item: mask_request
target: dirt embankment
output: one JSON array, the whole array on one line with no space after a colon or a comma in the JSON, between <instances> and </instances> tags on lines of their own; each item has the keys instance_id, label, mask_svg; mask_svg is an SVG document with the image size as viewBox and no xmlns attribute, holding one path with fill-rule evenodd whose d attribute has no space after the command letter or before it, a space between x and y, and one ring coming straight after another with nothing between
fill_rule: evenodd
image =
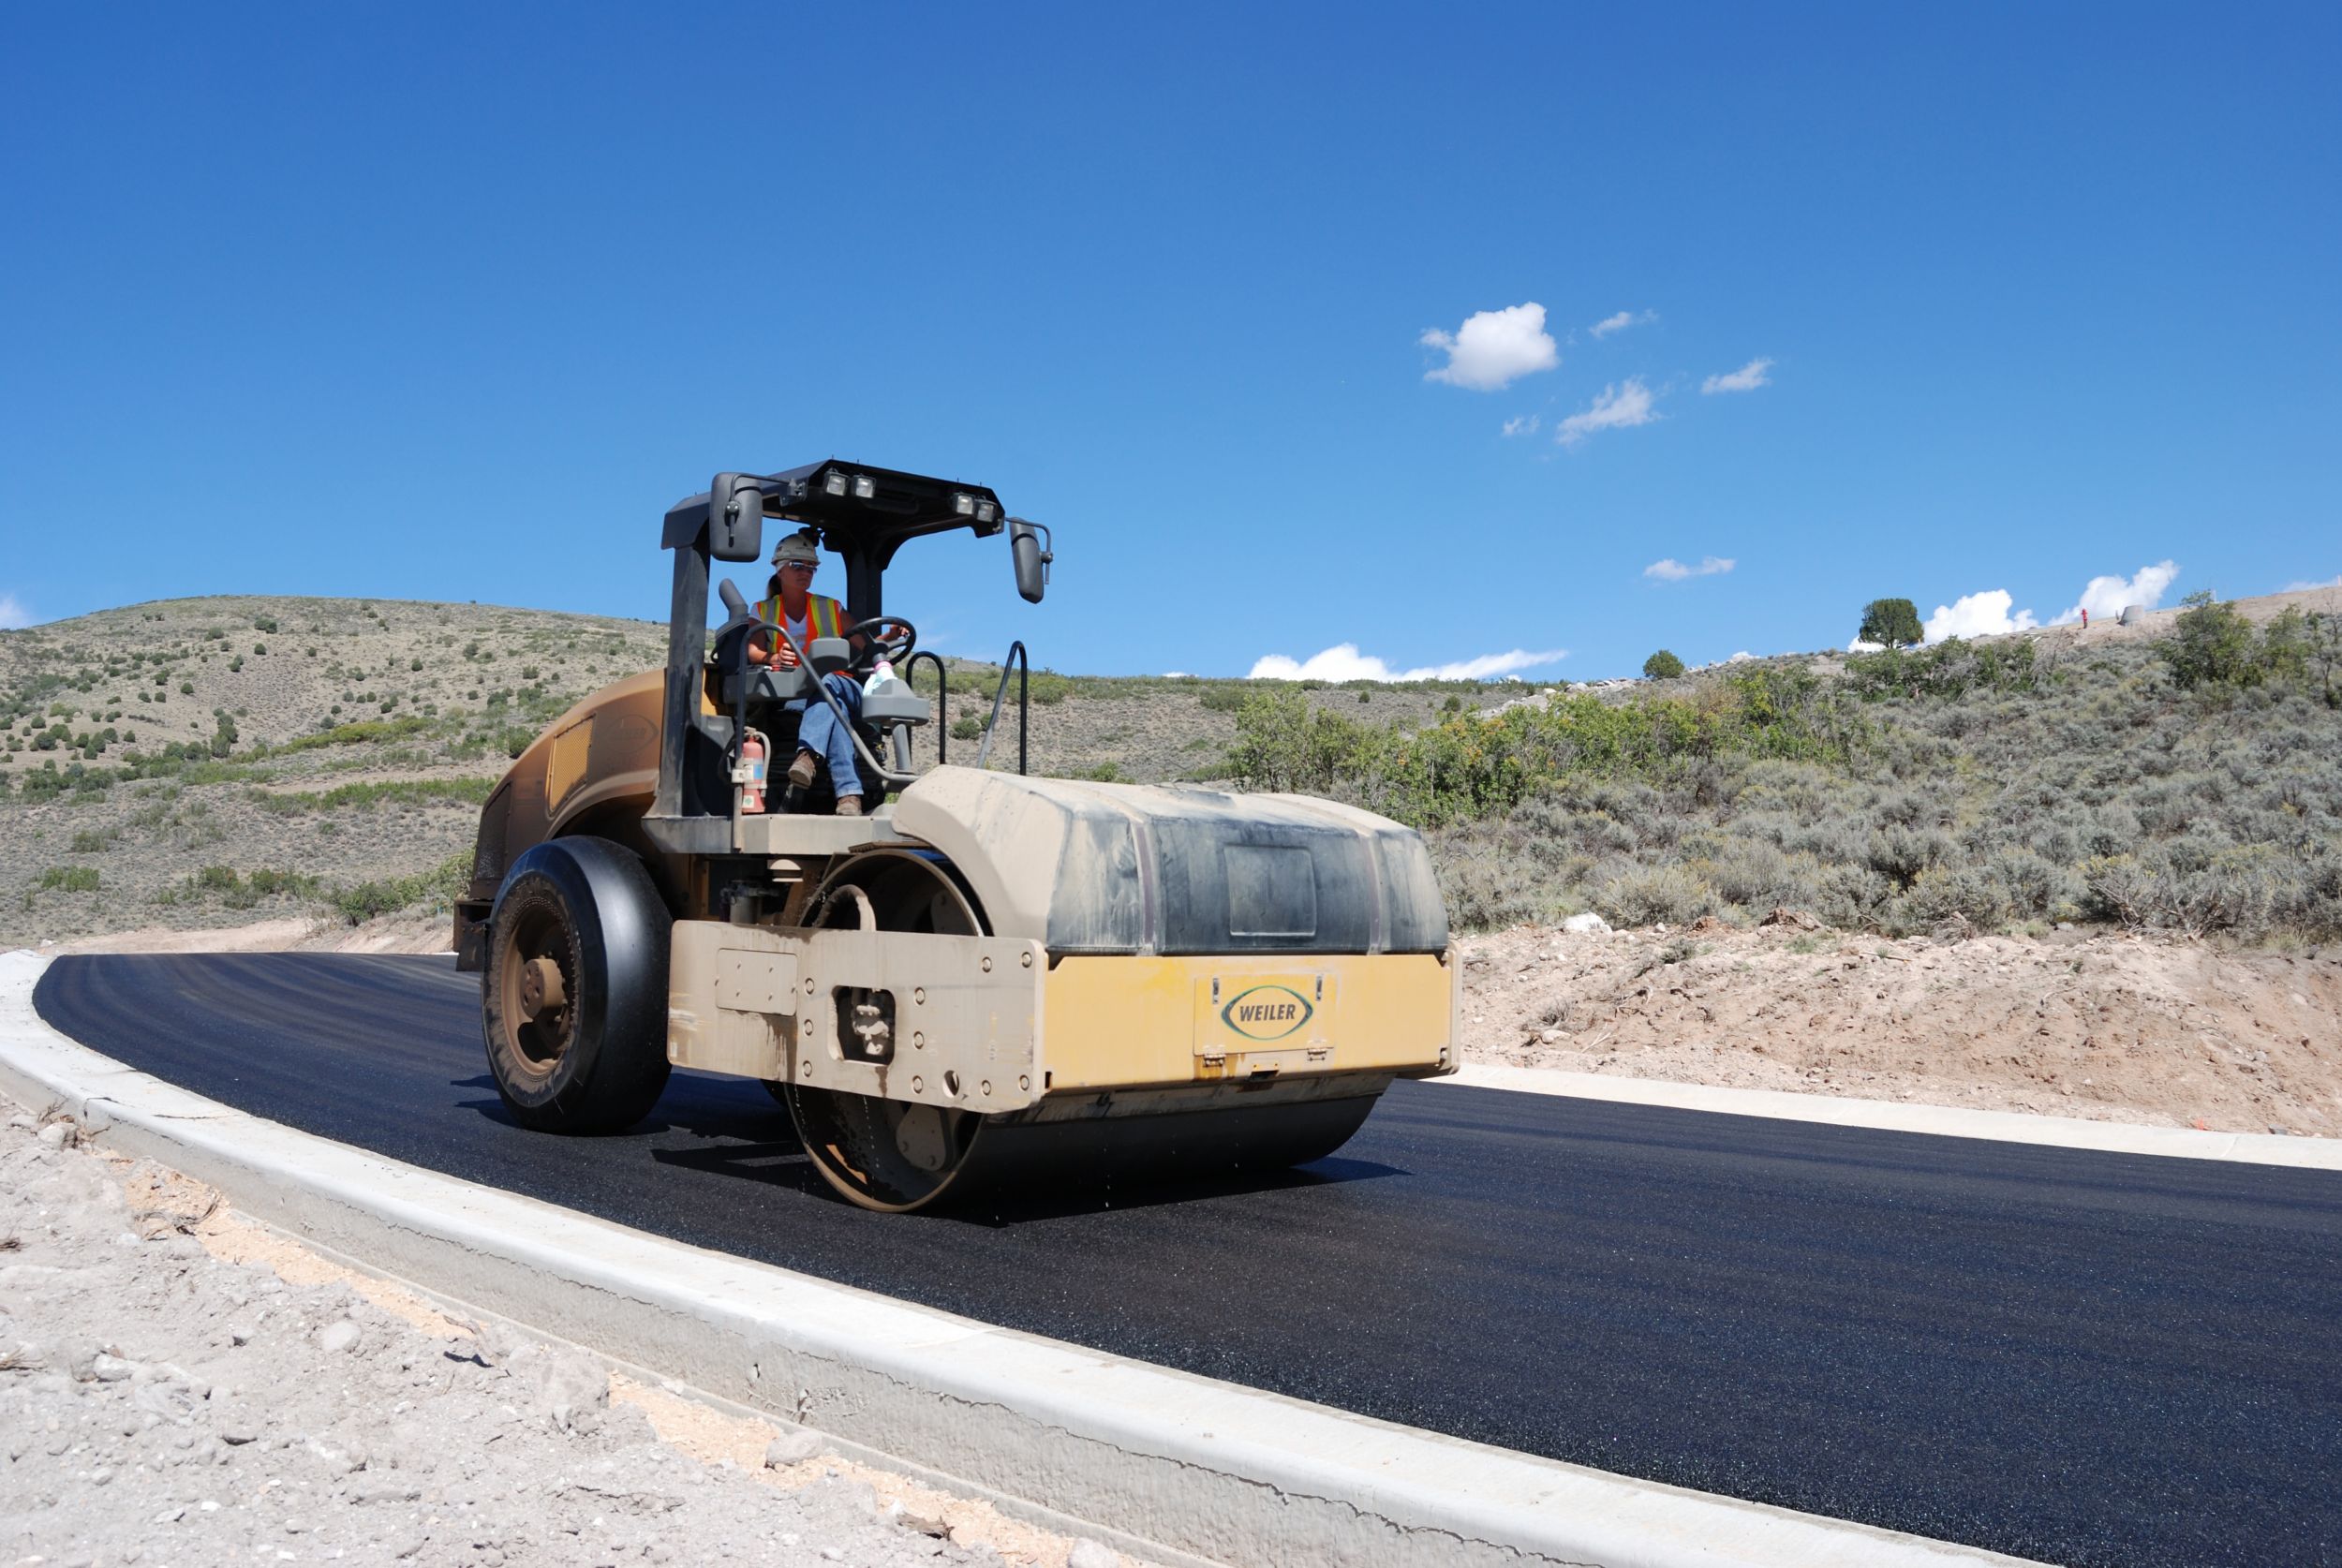
<instances>
[{"instance_id":1,"label":"dirt embankment","mask_svg":"<svg viewBox=\"0 0 2342 1568\"><path fill-rule=\"evenodd\" d=\"M1465 940L1465 1054L1468 1061L2236 1132L2342 1135L2342 946L2294 953L2227 950L2205 942L2062 932L2046 939L1887 939L1778 925L1749 932L1716 929L1579 934L1525 926Z\"/></svg>"}]
</instances>

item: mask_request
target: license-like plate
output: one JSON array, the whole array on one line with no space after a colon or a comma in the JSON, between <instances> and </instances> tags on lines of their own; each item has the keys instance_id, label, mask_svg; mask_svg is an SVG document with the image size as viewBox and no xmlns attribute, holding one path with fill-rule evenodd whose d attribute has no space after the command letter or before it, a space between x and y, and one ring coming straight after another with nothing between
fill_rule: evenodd
<instances>
[{"instance_id":1,"label":"license-like plate","mask_svg":"<svg viewBox=\"0 0 2342 1568\"><path fill-rule=\"evenodd\" d=\"M1194 1040L1197 1054L1253 1054L1324 1047L1330 1034L1335 998L1332 978L1312 972L1296 974L1223 976L1197 984Z\"/></svg>"}]
</instances>

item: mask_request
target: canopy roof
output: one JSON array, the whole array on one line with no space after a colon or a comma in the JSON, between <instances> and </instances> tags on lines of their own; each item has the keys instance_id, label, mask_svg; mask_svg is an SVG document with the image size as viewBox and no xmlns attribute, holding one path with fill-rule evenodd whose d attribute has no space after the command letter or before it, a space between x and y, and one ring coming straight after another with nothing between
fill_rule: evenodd
<instances>
[{"instance_id":1,"label":"canopy roof","mask_svg":"<svg viewBox=\"0 0 2342 1568\"><path fill-rule=\"evenodd\" d=\"M770 475L740 477L763 491L765 516L813 527L825 548L882 570L904 540L964 527L984 538L1002 531L1006 512L991 488L833 458ZM669 509L666 545L683 544L705 517L710 493L703 492Z\"/></svg>"}]
</instances>

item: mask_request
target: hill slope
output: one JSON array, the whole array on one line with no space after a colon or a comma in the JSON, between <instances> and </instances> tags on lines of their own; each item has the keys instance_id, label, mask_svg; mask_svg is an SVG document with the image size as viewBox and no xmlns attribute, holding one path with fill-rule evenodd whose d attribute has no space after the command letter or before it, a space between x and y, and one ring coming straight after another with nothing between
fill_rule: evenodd
<instances>
[{"instance_id":1,"label":"hill slope","mask_svg":"<svg viewBox=\"0 0 2342 1568\"><path fill-rule=\"evenodd\" d=\"M1916 657L1796 656L1696 673L1677 681L1557 689L1503 712L1474 710L1517 688L1465 684L1293 688L1233 680L1034 676L1032 753L1036 772L1149 781L1228 777L1344 795L1427 826L1460 922L1490 926L1595 909L1620 924L1749 921L1775 904L1803 905L1844 928L1902 930L2094 919L2195 929L2320 932L2342 922L2342 724L2306 659L2266 679L2182 687L2158 651L2178 623L2165 612L2140 628L2059 629ZM466 864L478 806L511 754L580 695L660 659L665 630L649 623L474 605L232 596L142 604L0 636L0 944L154 925L213 926L324 909L351 917L440 903ZM955 662L951 703L956 758L969 761L998 670ZM2312 629L2342 628L2342 591L2243 604L2251 620L2308 609ZM995 766L1014 760L1013 732L996 748Z\"/></svg>"}]
</instances>

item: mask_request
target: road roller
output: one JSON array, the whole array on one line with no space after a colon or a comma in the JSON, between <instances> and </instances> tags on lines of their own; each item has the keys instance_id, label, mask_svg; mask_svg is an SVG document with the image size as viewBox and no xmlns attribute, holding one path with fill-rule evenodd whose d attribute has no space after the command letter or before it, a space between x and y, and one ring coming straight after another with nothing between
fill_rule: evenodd
<instances>
[{"instance_id":1,"label":"road roller","mask_svg":"<svg viewBox=\"0 0 2342 1568\"><path fill-rule=\"evenodd\" d=\"M1006 539L1017 592L1039 603L1055 556L1049 529L1006 513L991 488L832 459L774 474L724 473L663 516L674 577L665 667L603 688L558 717L513 762L482 806L470 880L453 911L458 968L480 973L485 1052L502 1102L523 1128L574 1134L619 1132L650 1115L674 1067L760 1080L792 1117L810 1163L842 1198L874 1211L907 1212L1007 1183L1074 1194L1111 1182L1273 1171L1329 1156L1356 1132L1392 1080L1454 1072L1460 976L1430 855L1416 833L1377 814L1307 796L1043 778L1025 771L1026 662L1021 643L1003 660L976 756L955 763L941 718L948 671L883 600L883 573L904 543L954 530ZM760 562L769 518L843 563L846 614L829 626L747 598L714 564ZM835 780L772 789L816 703L851 738L863 810L839 815ZM1015 674L1017 761L992 759ZM907 677L856 685L858 714L833 675L859 683L882 661ZM915 689L921 662L932 667L933 698Z\"/></svg>"}]
</instances>

